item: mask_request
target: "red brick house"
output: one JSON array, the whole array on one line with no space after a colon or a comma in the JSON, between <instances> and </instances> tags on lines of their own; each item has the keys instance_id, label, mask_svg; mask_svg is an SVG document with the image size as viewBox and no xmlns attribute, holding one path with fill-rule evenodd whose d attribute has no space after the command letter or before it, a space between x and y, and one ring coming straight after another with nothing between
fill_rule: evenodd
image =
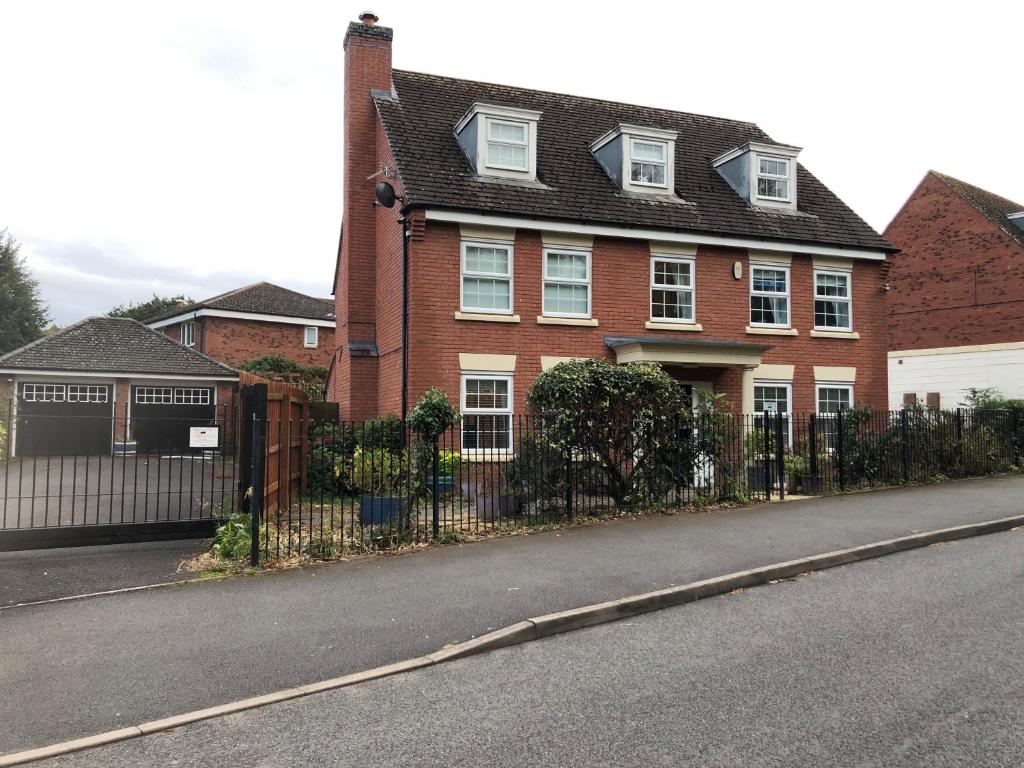
<instances>
[{"instance_id":1,"label":"red brick house","mask_svg":"<svg viewBox=\"0 0 1024 768\"><path fill-rule=\"evenodd\" d=\"M915 402L932 407L954 408L963 401L968 387L999 389L1005 397L1024 398L1024 205L945 175L930 170L886 229L886 237L902 250L891 260L889 303L889 399L892 409Z\"/></svg>"},{"instance_id":2,"label":"red brick house","mask_svg":"<svg viewBox=\"0 0 1024 768\"><path fill-rule=\"evenodd\" d=\"M270 354L279 354L303 366L330 365L334 344L334 301L310 296L265 282L259 282L194 304L178 306L147 321L148 327L162 331L172 338L187 346L233 366Z\"/></svg>"},{"instance_id":3,"label":"red brick house","mask_svg":"<svg viewBox=\"0 0 1024 768\"><path fill-rule=\"evenodd\" d=\"M828 411L857 402L886 407L886 313L881 269L894 248L797 162L799 148L778 143L750 123L403 71L391 67L392 32L368 13L350 25L345 39L344 222L335 290L338 334L328 395L339 402L343 418L360 419L404 411L430 386L442 387L464 412L463 447L481 446L492 428L499 444L510 416L526 413L526 391L537 374L564 359L586 357L657 362L693 392L723 392L736 410ZM400 199L394 207L374 206L375 184L389 183Z\"/></svg>"}]
</instances>

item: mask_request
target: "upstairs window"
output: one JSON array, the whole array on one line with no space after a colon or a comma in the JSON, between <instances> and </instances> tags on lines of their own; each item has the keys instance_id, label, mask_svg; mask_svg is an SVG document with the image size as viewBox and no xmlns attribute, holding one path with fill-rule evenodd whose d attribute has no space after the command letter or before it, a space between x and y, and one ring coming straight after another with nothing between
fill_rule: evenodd
<instances>
[{"instance_id":1,"label":"upstairs window","mask_svg":"<svg viewBox=\"0 0 1024 768\"><path fill-rule=\"evenodd\" d=\"M652 256L651 281L651 320L686 323L693 323L695 318L694 281L694 259L659 256Z\"/></svg>"},{"instance_id":2,"label":"upstairs window","mask_svg":"<svg viewBox=\"0 0 1024 768\"><path fill-rule=\"evenodd\" d=\"M488 119L487 126L486 163L487 167L522 171L528 170L529 127L527 123Z\"/></svg>"},{"instance_id":3,"label":"upstairs window","mask_svg":"<svg viewBox=\"0 0 1024 768\"><path fill-rule=\"evenodd\" d=\"M660 187L666 187L666 166L667 144L663 142L640 141L635 139L630 142L630 179L632 183Z\"/></svg>"},{"instance_id":4,"label":"upstairs window","mask_svg":"<svg viewBox=\"0 0 1024 768\"><path fill-rule=\"evenodd\" d=\"M790 163L785 159L758 156L757 191L758 197L781 201L790 201L789 171Z\"/></svg>"},{"instance_id":5,"label":"upstairs window","mask_svg":"<svg viewBox=\"0 0 1024 768\"><path fill-rule=\"evenodd\" d=\"M590 318L590 292L591 286L590 261L591 255L589 251L576 250L544 249L543 315L551 316Z\"/></svg>"},{"instance_id":6,"label":"upstairs window","mask_svg":"<svg viewBox=\"0 0 1024 768\"><path fill-rule=\"evenodd\" d=\"M462 246L462 265L461 310L467 312L510 314L512 309L512 269L513 249L511 244L463 241Z\"/></svg>"},{"instance_id":7,"label":"upstairs window","mask_svg":"<svg viewBox=\"0 0 1024 768\"><path fill-rule=\"evenodd\" d=\"M188 321L183 323L180 328L180 341L184 346L193 347L195 343L195 321Z\"/></svg>"},{"instance_id":8,"label":"upstairs window","mask_svg":"<svg viewBox=\"0 0 1024 768\"><path fill-rule=\"evenodd\" d=\"M306 326L304 329L304 347L311 348L316 348L318 345L318 328L315 326Z\"/></svg>"},{"instance_id":9,"label":"upstairs window","mask_svg":"<svg viewBox=\"0 0 1024 768\"><path fill-rule=\"evenodd\" d=\"M815 283L814 320L816 329L839 331L852 331L851 292L849 272L815 271L814 275Z\"/></svg>"},{"instance_id":10,"label":"upstairs window","mask_svg":"<svg viewBox=\"0 0 1024 768\"><path fill-rule=\"evenodd\" d=\"M750 322L752 326L789 328L789 268L782 266L752 266L750 272L751 276L750 303Z\"/></svg>"}]
</instances>

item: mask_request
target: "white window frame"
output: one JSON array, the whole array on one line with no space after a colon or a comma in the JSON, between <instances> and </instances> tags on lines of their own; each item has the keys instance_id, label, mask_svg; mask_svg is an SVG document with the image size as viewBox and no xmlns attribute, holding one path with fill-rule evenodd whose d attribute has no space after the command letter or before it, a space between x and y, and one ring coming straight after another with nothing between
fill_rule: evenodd
<instances>
[{"instance_id":1,"label":"white window frame","mask_svg":"<svg viewBox=\"0 0 1024 768\"><path fill-rule=\"evenodd\" d=\"M174 388L170 386L136 386L134 389L135 394L134 401L137 404L169 405L174 403ZM157 391L160 391L160 399L155 399Z\"/></svg>"},{"instance_id":2,"label":"white window frame","mask_svg":"<svg viewBox=\"0 0 1024 768\"><path fill-rule=\"evenodd\" d=\"M493 454L504 455L510 454L513 448L514 378L512 374L488 372L462 372L460 382L460 415L464 416L469 415L506 415L508 419L508 444L504 447L482 448L466 448L464 442L464 428L460 426L460 449L463 455L489 455ZM467 390L466 386L468 380L479 380L506 381L508 385L508 408L467 408L466 403Z\"/></svg>"},{"instance_id":3,"label":"white window frame","mask_svg":"<svg viewBox=\"0 0 1024 768\"><path fill-rule=\"evenodd\" d=\"M182 323L180 327L180 340L181 344L187 347L195 347L195 320L190 320Z\"/></svg>"},{"instance_id":4,"label":"white window frame","mask_svg":"<svg viewBox=\"0 0 1024 768\"><path fill-rule=\"evenodd\" d=\"M651 322L666 323L675 323L681 325L696 325L696 259L692 257L684 257L671 255L651 254L650 266L649 313ZM654 306L653 295L654 290L674 291L678 292L689 291L691 295L691 315L689 319L667 318L655 317L653 310ZM685 264L689 264L690 276L690 286L683 288L657 284L655 280L655 265L657 261Z\"/></svg>"},{"instance_id":5,"label":"white window frame","mask_svg":"<svg viewBox=\"0 0 1024 768\"><path fill-rule=\"evenodd\" d=\"M514 308L514 243L507 241L503 241L480 239L463 239L460 246L460 310L468 313L483 314L512 315ZM509 309L491 309L466 306L465 301L464 286L466 277L490 279L507 279L509 286ZM508 270L507 274L472 271L466 270L467 247L505 248L508 254Z\"/></svg>"},{"instance_id":6,"label":"white window frame","mask_svg":"<svg viewBox=\"0 0 1024 768\"><path fill-rule=\"evenodd\" d=\"M627 165L629 172L628 181L630 185L667 189L669 184L669 142L643 138L629 137L629 156ZM659 165L663 166L664 184L634 180L632 178L632 166L634 162L642 164ZM652 146L660 146L664 157L660 163L648 160L640 159L634 161L634 147L638 144L644 144Z\"/></svg>"},{"instance_id":7,"label":"white window frame","mask_svg":"<svg viewBox=\"0 0 1024 768\"><path fill-rule=\"evenodd\" d=\"M853 298L852 271L848 270L829 268L814 268L813 273L813 298L815 303L820 299L826 301L845 301L848 306L848 317L849 323L847 327L831 326L818 326L817 321L817 312L813 303L812 310L815 330L839 332L853 332ZM847 282L847 297L843 299L834 297L823 296L819 297L817 293L817 280L819 275L836 275L845 277Z\"/></svg>"},{"instance_id":8,"label":"white window frame","mask_svg":"<svg viewBox=\"0 0 1024 768\"><path fill-rule=\"evenodd\" d=\"M173 391L173 404L178 405L210 405L213 397L211 388L205 387L175 387Z\"/></svg>"},{"instance_id":9,"label":"white window frame","mask_svg":"<svg viewBox=\"0 0 1024 768\"><path fill-rule=\"evenodd\" d=\"M780 157L763 154L755 154L755 195L760 199L786 203L791 203L793 186L792 181L792 164L789 158ZM779 181L785 181L788 194L787 196L779 196L760 194L760 179ZM761 172L760 165L761 160L784 163L786 167L786 175L781 175Z\"/></svg>"},{"instance_id":10,"label":"white window frame","mask_svg":"<svg viewBox=\"0 0 1024 768\"><path fill-rule=\"evenodd\" d=\"M21 384L21 399L26 402L67 402L66 397L66 385L53 383L41 382L30 382Z\"/></svg>"},{"instance_id":11,"label":"white window frame","mask_svg":"<svg viewBox=\"0 0 1024 768\"><path fill-rule=\"evenodd\" d=\"M543 247L542 256L541 285L541 303L542 317L557 317L590 319L593 311L592 304L592 249L557 246ZM587 290L587 313L549 312L545 306L545 288L548 284L557 285L585 285ZM584 255L586 262L586 279L562 278L549 278L547 274L548 256L554 254Z\"/></svg>"},{"instance_id":12,"label":"white window frame","mask_svg":"<svg viewBox=\"0 0 1024 768\"><path fill-rule=\"evenodd\" d=\"M531 127L529 122L502 118L485 117L484 122L484 166L488 168L512 171L525 174L530 172L531 138ZM491 143L502 146L519 147L524 149L525 164L521 167L493 162L489 158L489 151ZM504 139L496 139L491 137L491 125L504 125L520 127L524 129L524 138L522 142Z\"/></svg>"},{"instance_id":13,"label":"white window frame","mask_svg":"<svg viewBox=\"0 0 1024 768\"><path fill-rule=\"evenodd\" d=\"M747 312L749 325L754 327L790 329L792 322L791 277L790 266L785 264L751 262L749 270L749 291ZM787 312L787 320L786 324L774 323L755 322L752 315L753 309L750 305L750 298L755 296L780 298L784 296L786 300ZM786 289L785 294L768 291L754 291L754 274L756 269L767 269L784 272L786 276Z\"/></svg>"},{"instance_id":14,"label":"white window frame","mask_svg":"<svg viewBox=\"0 0 1024 768\"><path fill-rule=\"evenodd\" d=\"M66 402L85 403L105 403L109 402L109 385L103 385L68 384L66 394Z\"/></svg>"},{"instance_id":15,"label":"white window frame","mask_svg":"<svg viewBox=\"0 0 1024 768\"><path fill-rule=\"evenodd\" d=\"M304 326L304 348L314 348L318 347L318 326ZM310 340L310 331L312 331L312 343Z\"/></svg>"},{"instance_id":16,"label":"white window frame","mask_svg":"<svg viewBox=\"0 0 1024 768\"><path fill-rule=\"evenodd\" d=\"M792 381L779 380L758 379L754 381L755 395L754 399L756 403L756 388L763 387L784 388L786 391L788 410L783 412L787 424L788 442L788 446L793 446L793 386ZM763 416L764 411L758 411L755 406L755 416Z\"/></svg>"},{"instance_id":17,"label":"white window frame","mask_svg":"<svg viewBox=\"0 0 1024 768\"><path fill-rule=\"evenodd\" d=\"M850 408L854 407L854 384L849 382L823 382L817 381L815 384L815 411L817 415L828 417L834 417L835 413L821 413L821 389L844 389L848 391L849 397Z\"/></svg>"}]
</instances>

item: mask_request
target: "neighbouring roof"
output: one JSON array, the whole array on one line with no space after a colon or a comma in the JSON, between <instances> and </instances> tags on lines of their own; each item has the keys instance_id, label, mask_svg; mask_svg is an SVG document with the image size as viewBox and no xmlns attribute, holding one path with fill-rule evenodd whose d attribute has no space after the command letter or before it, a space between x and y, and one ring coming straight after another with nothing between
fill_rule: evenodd
<instances>
[{"instance_id":1,"label":"neighbouring roof","mask_svg":"<svg viewBox=\"0 0 1024 768\"><path fill-rule=\"evenodd\" d=\"M443 208L621 226L709 233L877 250L897 250L804 168L798 167L798 214L756 209L736 193L712 166L712 159L749 141L772 143L772 139L752 123L398 70L393 72L394 95L373 93L404 189L406 206ZM537 150L537 184L478 177L454 136L454 126L475 102L542 111ZM591 142L621 123L676 130L675 191L684 202L656 201L622 191L606 174L590 151Z\"/></svg>"},{"instance_id":2,"label":"neighbouring roof","mask_svg":"<svg viewBox=\"0 0 1024 768\"><path fill-rule=\"evenodd\" d=\"M237 371L199 352L184 346L158 331L153 330L138 321L126 318L94 317L88 318L19 348L0 357L0 369L11 369L157 374L180 377L215 377L237 376Z\"/></svg>"},{"instance_id":3,"label":"neighbouring roof","mask_svg":"<svg viewBox=\"0 0 1024 768\"><path fill-rule=\"evenodd\" d=\"M208 299L168 310L148 319L146 323L151 323L204 309L214 309L237 312L331 321L335 320L335 308L333 300L309 296L268 282L260 282L221 294Z\"/></svg>"},{"instance_id":4,"label":"neighbouring roof","mask_svg":"<svg viewBox=\"0 0 1024 768\"><path fill-rule=\"evenodd\" d=\"M992 222L1022 245L1024 245L1024 231L1007 217L1011 214L1018 213L1024 211L1024 205L1015 202L950 176L934 171L929 172L951 189Z\"/></svg>"}]
</instances>

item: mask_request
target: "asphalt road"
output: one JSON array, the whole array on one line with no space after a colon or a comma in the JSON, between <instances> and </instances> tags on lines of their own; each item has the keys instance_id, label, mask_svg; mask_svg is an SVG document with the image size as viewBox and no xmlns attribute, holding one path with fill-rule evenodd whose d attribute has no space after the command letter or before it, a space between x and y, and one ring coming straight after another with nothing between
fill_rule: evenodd
<instances>
[{"instance_id":1,"label":"asphalt road","mask_svg":"<svg viewBox=\"0 0 1024 768\"><path fill-rule=\"evenodd\" d=\"M837 569L395 677L169 731L44 763L69 768L154 765L365 766L635 766L939 766L1018 767L1024 763L1024 531L1014 531L920 550Z\"/></svg>"},{"instance_id":2,"label":"asphalt road","mask_svg":"<svg viewBox=\"0 0 1024 768\"><path fill-rule=\"evenodd\" d=\"M653 517L461 546L439 547L413 555L367 559L327 566L66 603L0 610L0 691L14 693L0 697L0 753L39 746L347 673L422 654L527 617L647 591L746 568L906 534L1020 513L1024 496L1024 476L1011 476L678 517ZM467 712L466 728L472 730L472 712Z\"/></svg>"},{"instance_id":3,"label":"asphalt road","mask_svg":"<svg viewBox=\"0 0 1024 768\"><path fill-rule=\"evenodd\" d=\"M195 573L178 570L182 562L204 551L209 542L194 539L49 549L0 552L0 606L165 582L178 581L194 577Z\"/></svg>"}]
</instances>

